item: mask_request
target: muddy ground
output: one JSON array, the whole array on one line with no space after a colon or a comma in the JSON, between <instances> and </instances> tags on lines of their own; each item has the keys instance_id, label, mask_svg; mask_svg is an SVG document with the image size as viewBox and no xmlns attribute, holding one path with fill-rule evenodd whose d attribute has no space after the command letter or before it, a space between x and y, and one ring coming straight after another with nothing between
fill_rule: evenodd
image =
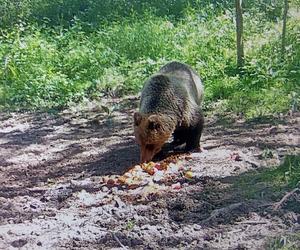
<instances>
[{"instance_id":1,"label":"muddy ground","mask_svg":"<svg viewBox=\"0 0 300 250\"><path fill-rule=\"evenodd\" d=\"M253 176L262 169L280 165L287 156L299 155L299 115L275 117L248 121L230 114L219 116L210 114L206 119L206 126L202 140L203 153L193 153L181 162L185 167L189 167L193 173L193 178L175 178L168 183L157 183L154 187L144 186L129 188L125 186L107 186L103 180L105 176L120 175L139 162L139 150L134 140L132 128L132 116L137 102L136 97L101 105L92 103L53 114L45 113L0 113L0 249L197 249L265 249L275 247L274 238L282 245L286 244L287 235L300 233L300 211L290 208L284 204L275 212L273 204L284 196L284 191L271 193L273 188L266 184L254 182L248 186L238 184L242 177ZM292 247L300 250L300 241L293 241ZM256 196L249 196L247 192L250 187L256 192ZM180 188L174 188L173 184L180 182ZM102 106L116 108L110 111Z\"/></svg>"}]
</instances>

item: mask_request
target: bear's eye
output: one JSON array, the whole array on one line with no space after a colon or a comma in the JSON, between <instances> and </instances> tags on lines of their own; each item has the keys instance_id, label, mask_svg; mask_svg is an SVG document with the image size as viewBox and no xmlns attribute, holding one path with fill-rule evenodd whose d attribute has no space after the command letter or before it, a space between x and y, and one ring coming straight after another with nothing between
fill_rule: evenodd
<instances>
[{"instance_id":1,"label":"bear's eye","mask_svg":"<svg viewBox=\"0 0 300 250\"><path fill-rule=\"evenodd\" d=\"M146 147L147 150L153 150L154 148L154 144L147 144Z\"/></svg>"},{"instance_id":2,"label":"bear's eye","mask_svg":"<svg viewBox=\"0 0 300 250\"><path fill-rule=\"evenodd\" d=\"M158 130L160 128L160 124L156 122L151 122L153 121L149 122L148 127L150 130L155 130L153 129Z\"/></svg>"}]
</instances>

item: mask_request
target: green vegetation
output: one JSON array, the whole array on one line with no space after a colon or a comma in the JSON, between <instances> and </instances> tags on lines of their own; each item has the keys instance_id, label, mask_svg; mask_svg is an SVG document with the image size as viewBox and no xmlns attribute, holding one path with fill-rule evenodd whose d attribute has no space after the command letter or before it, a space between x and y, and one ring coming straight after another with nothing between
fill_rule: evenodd
<instances>
[{"instance_id":1,"label":"green vegetation","mask_svg":"<svg viewBox=\"0 0 300 250\"><path fill-rule=\"evenodd\" d=\"M297 187L300 187L300 156L297 155L286 156L284 162L280 166L264 169L250 173L247 173L238 177L234 184L234 188L238 190L240 195L247 199L261 199L268 200L273 202L278 201L282 198L285 193ZM300 209L297 202L289 201L288 200L287 205L289 209L299 213ZM264 157L268 157L269 154Z\"/></svg>"},{"instance_id":2,"label":"green vegetation","mask_svg":"<svg viewBox=\"0 0 300 250\"><path fill-rule=\"evenodd\" d=\"M27 1L29 0L16 1L0 0L1 25L0 40L0 107L7 109L16 109L63 108L73 102L80 102L83 98L100 99L106 94L119 95L139 92L145 79L165 63L171 60L178 60L191 65L201 74L206 87L206 106L221 99L227 109L243 113L248 117L284 112L292 108L296 109L299 102L300 56L300 37L299 12L292 6L287 31L287 51L284 61L280 57L280 32L283 1L264 1L257 3L253 1L245 1L245 10L244 17L246 65L242 75L236 74L236 65L234 10L231 1L223 1L217 5L214 1L165 0L161 1L133 1L117 0L103 1L57 0L49 2L43 0Z\"/></svg>"},{"instance_id":3,"label":"green vegetation","mask_svg":"<svg viewBox=\"0 0 300 250\"><path fill-rule=\"evenodd\" d=\"M295 250L299 249L300 239L300 233L296 233L294 234L283 235L273 238L270 242L266 247L266 249L271 250Z\"/></svg>"}]
</instances>

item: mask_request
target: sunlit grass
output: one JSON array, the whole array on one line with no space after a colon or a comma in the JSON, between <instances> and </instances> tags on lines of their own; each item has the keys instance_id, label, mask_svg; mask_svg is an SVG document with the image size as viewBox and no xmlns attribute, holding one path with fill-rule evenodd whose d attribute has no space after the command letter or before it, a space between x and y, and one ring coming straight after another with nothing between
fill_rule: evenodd
<instances>
[{"instance_id":1,"label":"sunlit grass","mask_svg":"<svg viewBox=\"0 0 300 250\"><path fill-rule=\"evenodd\" d=\"M148 12L141 17L133 15L111 23L103 23L95 28L87 28L87 24L75 19L72 25L68 28L61 26L52 27L22 23L2 32L0 46L1 67L0 72L1 105L9 109L18 109L63 108L74 102L79 102L85 98L100 99L109 91L119 95L139 92L146 78L157 71L166 61L177 60L187 63L198 71L205 84L205 102L209 104L218 100L225 100L227 110L242 113L247 117L253 117L283 112L299 105L299 88L297 84L300 70L299 61L299 47L296 43L300 25L291 18L289 22L287 59L281 62L279 50L280 41L273 24L265 19L264 23L253 16L245 16L245 33L247 57L245 71L242 76L237 76L235 68L235 26L233 21L234 15L230 12L213 14L209 12L210 17L202 18L202 14L190 8L179 21L166 17L159 17ZM267 34L263 40L258 39L263 33Z\"/></svg>"},{"instance_id":2,"label":"sunlit grass","mask_svg":"<svg viewBox=\"0 0 300 250\"><path fill-rule=\"evenodd\" d=\"M236 188L242 196L248 199L258 199L262 198L266 200L274 201L278 201L285 193L299 186L300 184L300 155L292 155L286 157L283 163L279 166L275 166L265 169L248 173L237 178L234 184L234 188Z\"/></svg>"}]
</instances>

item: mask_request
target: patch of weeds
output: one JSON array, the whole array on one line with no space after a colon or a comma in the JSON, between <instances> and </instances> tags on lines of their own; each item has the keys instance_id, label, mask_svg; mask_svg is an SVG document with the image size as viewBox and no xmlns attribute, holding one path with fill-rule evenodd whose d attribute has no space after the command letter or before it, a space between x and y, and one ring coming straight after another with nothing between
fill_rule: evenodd
<instances>
[{"instance_id":1,"label":"patch of weeds","mask_svg":"<svg viewBox=\"0 0 300 250\"><path fill-rule=\"evenodd\" d=\"M101 105L102 110L107 114L107 118L110 119L113 117L113 112L117 110L117 105Z\"/></svg>"},{"instance_id":2,"label":"patch of weeds","mask_svg":"<svg viewBox=\"0 0 300 250\"><path fill-rule=\"evenodd\" d=\"M282 124L282 125L286 124L286 121L277 116L271 115L264 115L266 116L261 116L247 119L247 122L250 124L265 124L278 125Z\"/></svg>"},{"instance_id":3,"label":"patch of weeds","mask_svg":"<svg viewBox=\"0 0 300 250\"><path fill-rule=\"evenodd\" d=\"M134 220L129 220L126 224L126 229L128 230L132 230L136 223Z\"/></svg>"},{"instance_id":4,"label":"patch of weeds","mask_svg":"<svg viewBox=\"0 0 300 250\"><path fill-rule=\"evenodd\" d=\"M271 250L294 250L299 249L300 243L300 233L296 233L298 234L284 235L278 236L270 240L271 241L267 244L266 249Z\"/></svg>"},{"instance_id":5,"label":"patch of weeds","mask_svg":"<svg viewBox=\"0 0 300 250\"><path fill-rule=\"evenodd\" d=\"M216 123L213 125L221 125L223 127L228 127L232 126L232 125L234 122L235 117L231 114L227 115L228 114L220 115L216 114L218 115L216 115L217 119Z\"/></svg>"},{"instance_id":6,"label":"patch of weeds","mask_svg":"<svg viewBox=\"0 0 300 250\"><path fill-rule=\"evenodd\" d=\"M263 150L262 154L262 158L265 159L269 159L274 157L273 151L267 148Z\"/></svg>"},{"instance_id":7,"label":"patch of weeds","mask_svg":"<svg viewBox=\"0 0 300 250\"><path fill-rule=\"evenodd\" d=\"M263 199L267 201L277 201L287 192L295 188L299 185L300 177L300 155L288 155L282 164L278 166L249 173L244 174L236 178L233 185L233 189L237 191L240 196L245 199ZM288 205L292 203L287 203L287 206L293 210L293 206Z\"/></svg>"}]
</instances>

